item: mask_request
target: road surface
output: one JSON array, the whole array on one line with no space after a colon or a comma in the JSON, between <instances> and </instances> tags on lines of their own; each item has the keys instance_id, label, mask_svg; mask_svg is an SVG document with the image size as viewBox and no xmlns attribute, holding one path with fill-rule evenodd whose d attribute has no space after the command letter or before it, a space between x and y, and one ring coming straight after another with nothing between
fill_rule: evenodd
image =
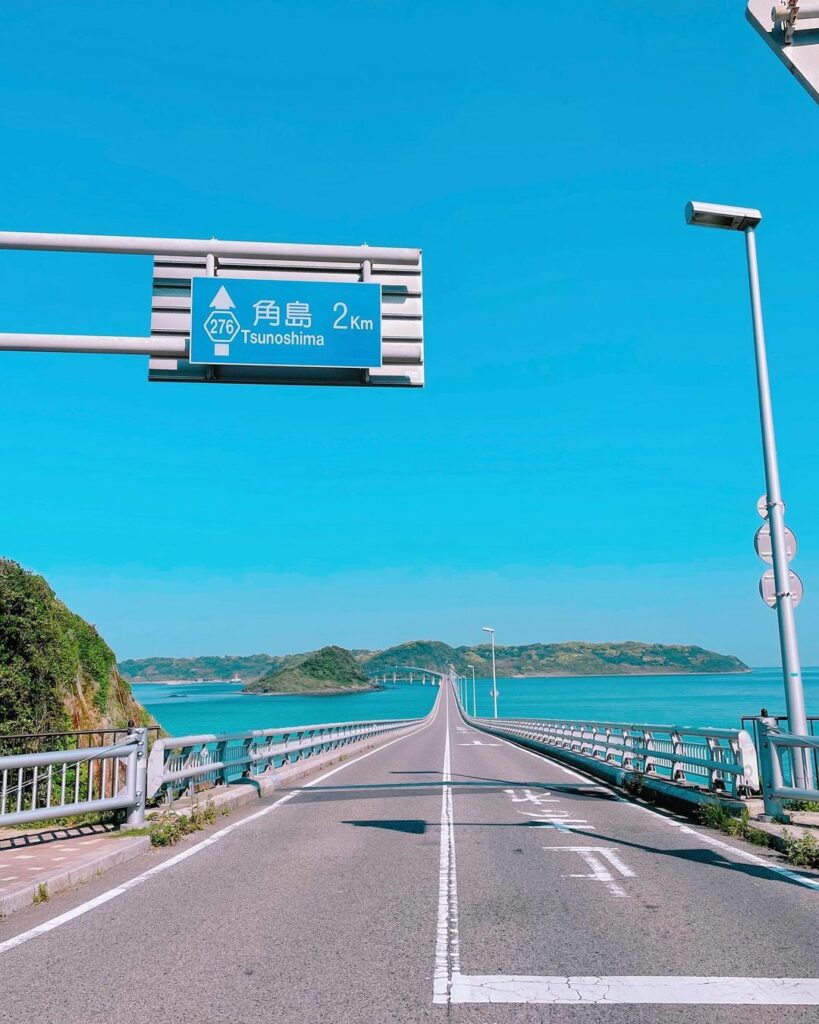
<instances>
[{"instance_id":1,"label":"road surface","mask_svg":"<svg viewBox=\"0 0 819 1024\"><path fill-rule=\"evenodd\" d=\"M466 725L449 687L444 687L433 717L416 731L325 771L167 852L155 852L72 893L16 915L0 927L0 1021L77 1024L96 1018L115 1024L282 1021L291 1024L394 1024L449 1021L499 1024L542 1021L620 1024L688 1022L815 1022L819 1013L819 876L781 872L774 857L624 799L593 779Z\"/></svg>"}]
</instances>

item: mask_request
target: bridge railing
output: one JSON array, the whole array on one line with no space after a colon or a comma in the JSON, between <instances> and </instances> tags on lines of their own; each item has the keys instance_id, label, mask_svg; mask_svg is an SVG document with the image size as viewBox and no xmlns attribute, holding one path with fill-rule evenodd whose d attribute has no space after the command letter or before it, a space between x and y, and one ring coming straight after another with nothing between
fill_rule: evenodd
<instances>
[{"instance_id":1,"label":"bridge railing","mask_svg":"<svg viewBox=\"0 0 819 1024\"><path fill-rule=\"evenodd\" d=\"M116 746L134 731L130 728L107 728L53 732L43 732L0 735L0 756L45 752L60 750L78 750L96 747ZM149 743L161 734L160 726L148 726L146 729Z\"/></svg>"},{"instance_id":2,"label":"bridge railing","mask_svg":"<svg viewBox=\"0 0 819 1024\"><path fill-rule=\"evenodd\" d=\"M470 719L483 728L511 738L531 741L558 750L571 751L586 758L607 763L624 770L663 778L671 782L701 785L711 791L728 793L733 796L760 789L756 750L747 731L716 728L577 720L505 719Z\"/></svg>"},{"instance_id":3,"label":"bridge railing","mask_svg":"<svg viewBox=\"0 0 819 1024\"><path fill-rule=\"evenodd\" d=\"M819 751L819 736L799 736L780 729L775 719L758 718L757 722L762 773L762 786L765 814L772 817L780 818L786 816L784 801L819 801L819 790L814 772L816 755ZM795 760L801 761L802 772L810 784L806 787L797 787L792 784L794 774L793 769Z\"/></svg>"},{"instance_id":4,"label":"bridge railing","mask_svg":"<svg viewBox=\"0 0 819 1024\"><path fill-rule=\"evenodd\" d=\"M112 745L69 750L31 752L0 757L0 826L16 825L115 810L126 810L128 824L143 824L146 794L145 773L147 762L147 728L136 728Z\"/></svg>"},{"instance_id":5,"label":"bridge railing","mask_svg":"<svg viewBox=\"0 0 819 1024\"><path fill-rule=\"evenodd\" d=\"M153 744L148 764L148 799L163 797L171 801L181 793L203 783L223 784L258 775L270 769L279 769L324 752L409 727L424 719L405 719L304 725L222 734L204 734L162 738Z\"/></svg>"}]
</instances>

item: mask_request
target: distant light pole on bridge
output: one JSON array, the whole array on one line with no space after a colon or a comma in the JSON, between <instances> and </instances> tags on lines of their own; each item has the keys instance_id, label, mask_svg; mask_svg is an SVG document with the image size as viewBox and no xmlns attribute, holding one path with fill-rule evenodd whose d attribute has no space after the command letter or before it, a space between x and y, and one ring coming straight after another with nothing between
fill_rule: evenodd
<instances>
[{"instance_id":1,"label":"distant light pole on bridge","mask_svg":"<svg viewBox=\"0 0 819 1024\"><path fill-rule=\"evenodd\" d=\"M473 716L477 718L476 697L475 669L474 666L470 666L472 674L472 694Z\"/></svg>"},{"instance_id":2,"label":"distant light pole on bridge","mask_svg":"<svg viewBox=\"0 0 819 1024\"><path fill-rule=\"evenodd\" d=\"M808 732L794 613L794 606L801 594L796 592L798 581L789 568L789 555L784 522L784 505L781 492L765 341L755 237L755 230L762 218L761 211L752 209L689 201L685 210L686 222L691 225L742 231L745 237L755 349L758 400L760 413L766 492L765 505L770 526L770 542L773 565L775 604L777 610L789 729L792 734L805 736ZM811 773L794 747L792 761L794 784L802 789L807 785Z\"/></svg>"},{"instance_id":3,"label":"distant light pole on bridge","mask_svg":"<svg viewBox=\"0 0 819 1024\"><path fill-rule=\"evenodd\" d=\"M493 627L486 626L481 628L486 632L491 633L492 667L492 672L493 686L491 695L493 698L493 716L496 720L498 716L497 703L498 693L497 689L496 676L495 649L495 631Z\"/></svg>"}]
</instances>

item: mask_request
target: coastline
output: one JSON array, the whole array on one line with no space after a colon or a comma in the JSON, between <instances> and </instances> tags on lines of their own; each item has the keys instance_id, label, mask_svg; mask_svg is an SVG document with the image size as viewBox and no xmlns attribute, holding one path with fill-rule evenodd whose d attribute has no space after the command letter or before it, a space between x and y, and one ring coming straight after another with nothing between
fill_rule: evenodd
<instances>
[{"instance_id":1,"label":"coastline","mask_svg":"<svg viewBox=\"0 0 819 1024\"><path fill-rule=\"evenodd\" d=\"M649 669L637 671L596 673L565 673L557 672L538 674L515 674L502 677L498 672L498 678L504 678L521 680L530 679L571 678L581 678L585 679L653 676L700 676L743 675L750 674L755 670L751 667L726 671L705 671L695 672L684 670L676 671L667 669L660 671ZM491 678L485 676L479 678Z\"/></svg>"}]
</instances>

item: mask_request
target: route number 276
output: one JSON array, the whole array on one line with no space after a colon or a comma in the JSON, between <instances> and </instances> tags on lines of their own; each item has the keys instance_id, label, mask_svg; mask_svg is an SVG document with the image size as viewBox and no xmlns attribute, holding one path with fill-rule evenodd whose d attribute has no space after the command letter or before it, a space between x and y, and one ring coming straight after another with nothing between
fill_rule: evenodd
<instances>
[{"instance_id":1,"label":"route number 276","mask_svg":"<svg viewBox=\"0 0 819 1024\"><path fill-rule=\"evenodd\" d=\"M360 315L350 314L348 307L345 302L336 302L333 307L333 312L338 314L333 324L334 329L345 330L373 330L374 326L373 320L360 317Z\"/></svg>"}]
</instances>

